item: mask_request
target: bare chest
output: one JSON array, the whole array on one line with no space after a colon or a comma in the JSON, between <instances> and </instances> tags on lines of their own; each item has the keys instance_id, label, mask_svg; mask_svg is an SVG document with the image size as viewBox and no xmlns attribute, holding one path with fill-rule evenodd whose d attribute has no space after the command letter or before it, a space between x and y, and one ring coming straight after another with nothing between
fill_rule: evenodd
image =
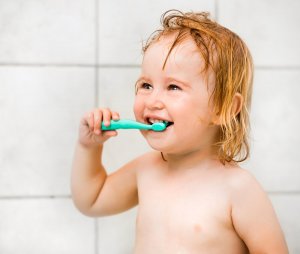
<instances>
[{"instance_id":1,"label":"bare chest","mask_svg":"<svg viewBox=\"0 0 300 254\"><path fill-rule=\"evenodd\" d=\"M147 245L147 240L158 247L157 251L162 251L159 253L203 253L220 253L217 251L207 251L221 247L223 250L230 246L237 245L239 250L241 242L234 231L231 221L229 196L226 189L222 183L214 180L210 183L191 177L185 179L168 181L170 180L163 178L157 178L154 182L147 180L139 188L139 209L137 221L137 244ZM228 253L245 253L232 251Z\"/></svg>"}]
</instances>

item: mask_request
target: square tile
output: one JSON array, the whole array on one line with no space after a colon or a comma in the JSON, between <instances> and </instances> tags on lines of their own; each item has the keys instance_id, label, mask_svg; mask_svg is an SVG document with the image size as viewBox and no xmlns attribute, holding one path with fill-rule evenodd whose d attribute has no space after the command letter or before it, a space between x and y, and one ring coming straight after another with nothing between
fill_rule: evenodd
<instances>
[{"instance_id":1,"label":"square tile","mask_svg":"<svg viewBox=\"0 0 300 254\"><path fill-rule=\"evenodd\" d=\"M41 0L37 1L33 0L28 0L25 2L21 0L11 0L9 1L0 1L0 29L1 33L0 42L0 62L5 63L61 63L90 64L95 63L95 0Z\"/></svg>"},{"instance_id":2,"label":"square tile","mask_svg":"<svg viewBox=\"0 0 300 254\"><path fill-rule=\"evenodd\" d=\"M279 220L286 239L290 254L296 254L300 253L300 244L299 240L300 230L300 219L299 215L300 207L300 194L292 194L290 195L271 195L271 200Z\"/></svg>"},{"instance_id":3,"label":"square tile","mask_svg":"<svg viewBox=\"0 0 300 254\"><path fill-rule=\"evenodd\" d=\"M247 162L246 167L253 172L268 191L300 191L300 159L299 154L300 132L299 134L300 124L299 112L300 104L299 96L300 90L300 71L296 70L257 70L255 74L253 97L251 115L252 126L251 141L251 156L249 162Z\"/></svg>"},{"instance_id":4,"label":"square tile","mask_svg":"<svg viewBox=\"0 0 300 254\"><path fill-rule=\"evenodd\" d=\"M30 67L0 67L0 115L2 124L0 126L0 196L15 195L19 196L34 195L65 195L70 193L70 175L74 148L78 133L79 122L83 113L94 106L94 95L95 91L94 70L90 68L67 67L63 68L47 67L40 68Z\"/></svg>"},{"instance_id":5,"label":"square tile","mask_svg":"<svg viewBox=\"0 0 300 254\"><path fill-rule=\"evenodd\" d=\"M218 1L219 19L220 23L231 29L241 36L245 40L253 55L254 61L257 66L300 66L300 50L299 46L300 42L300 31L298 25L300 21L299 11L300 7L300 1L290 0L275 0L271 1L267 0L239 1L241 0L228 0L224 1Z\"/></svg>"},{"instance_id":6,"label":"square tile","mask_svg":"<svg viewBox=\"0 0 300 254\"><path fill-rule=\"evenodd\" d=\"M102 218L98 219L98 233L99 231L98 240L98 249L99 253L120 254L120 253L125 254L132 254L134 249L135 233L136 209L132 209L127 212L112 216Z\"/></svg>"},{"instance_id":7,"label":"square tile","mask_svg":"<svg viewBox=\"0 0 300 254\"><path fill-rule=\"evenodd\" d=\"M184 1L180 0L166 1L152 0L154 1L145 1L133 0L116 2L118 1L112 1L100 0L99 5L99 37L99 64L138 64L141 62L142 42L148 39L151 33L158 29L160 26L160 18L163 13L170 9L178 9L182 11L208 11L214 14L214 9L215 5L213 1L197 0L199 1Z\"/></svg>"},{"instance_id":8,"label":"square tile","mask_svg":"<svg viewBox=\"0 0 300 254\"><path fill-rule=\"evenodd\" d=\"M135 86L136 82L139 77L141 71L139 67L130 67L116 68L118 67L105 68L101 67L103 68L99 68L98 93L98 103L100 107L108 107L119 112L121 117L130 118L134 118L133 108L135 96Z\"/></svg>"},{"instance_id":9,"label":"square tile","mask_svg":"<svg viewBox=\"0 0 300 254\"><path fill-rule=\"evenodd\" d=\"M0 202L0 252L10 254L26 253L35 254L58 254L56 253L65 254L95 254L95 224L94 219L85 217L78 212L73 205L70 199L2 199Z\"/></svg>"}]
</instances>

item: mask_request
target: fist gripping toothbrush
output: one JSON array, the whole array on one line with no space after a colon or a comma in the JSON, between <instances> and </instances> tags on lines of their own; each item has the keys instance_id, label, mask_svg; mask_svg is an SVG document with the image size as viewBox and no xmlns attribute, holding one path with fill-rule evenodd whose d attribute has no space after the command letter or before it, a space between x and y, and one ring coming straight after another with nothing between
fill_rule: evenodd
<instances>
[{"instance_id":1,"label":"fist gripping toothbrush","mask_svg":"<svg viewBox=\"0 0 300 254\"><path fill-rule=\"evenodd\" d=\"M163 131L166 129L167 125L167 123L165 122L157 122L150 125L151 124L146 124L138 122L132 120L128 120L122 119L124 120L111 120L109 126L105 126L103 122L102 122L101 126L101 130L105 131L107 130L126 129L132 129L149 130L158 131Z\"/></svg>"}]
</instances>

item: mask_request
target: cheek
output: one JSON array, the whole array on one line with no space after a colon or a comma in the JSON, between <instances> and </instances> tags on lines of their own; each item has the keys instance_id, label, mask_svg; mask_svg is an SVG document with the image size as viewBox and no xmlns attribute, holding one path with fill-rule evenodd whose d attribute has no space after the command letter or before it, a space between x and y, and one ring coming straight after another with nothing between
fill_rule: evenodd
<instances>
[{"instance_id":1,"label":"cheek","mask_svg":"<svg viewBox=\"0 0 300 254\"><path fill-rule=\"evenodd\" d=\"M211 111L210 110L206 110L202 112L200 113L202 114L199 114L198 120L201 125L207 126L212 124L213 116Z\"/></svg>"},{"instance_id":2,"label":"cheek","mask_svg":"<svg viewBox=\"0 0 300 254\"><path fill-rule=\"evenodd\" d=\"M206 125L211 124L213 115L213 108L211 104L208 99L209 98L204 97L197 101L195 100L192 106L194 109L197 116L197 119L201 124Z\"/></svg>"},{"instance_id":3,"label":"cheek","mask_svg":"<svg viewBox=\"0 0 300 254\"><path fill-rule=\"evenodd\" d=\"M205 129L212 124L212 115L213 117L211 110L205 101L202 102L198 100L194 100L193 103L188 103L181 105L177 108L177 112L180 112L180 116L182 117L183 122L181 122L180 127L184 127L185 126L188 128Z\"/></svg>"},{"instance_id":4,"label":"cheek","mask_svg":"<svg viewBox=\"0 0 300 254\"><path fill-rule=\"evenodd\" d=\"M135 116L138 117L141 113L143 109L143 105L142 100L137 97L136 97L134 102L133 109Z\"/></svg>"}]
</instances>

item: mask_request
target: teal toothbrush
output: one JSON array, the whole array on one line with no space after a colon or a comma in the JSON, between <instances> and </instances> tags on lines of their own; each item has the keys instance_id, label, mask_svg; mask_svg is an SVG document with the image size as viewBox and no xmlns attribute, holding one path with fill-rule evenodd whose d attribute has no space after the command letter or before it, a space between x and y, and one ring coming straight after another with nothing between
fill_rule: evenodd
<instances>
[{"instance_id":1,"label":"teal toothbrush","mask_svg":"<svg viewBox=\"0 0 300 254\"><path fill-rule=\"evenodd\" d=\"M136 129L145 130L162 131L166 129L167 125L166 123L162 122L158 122L151 125L138 122L132 120L128 120L122 119L124 120L111 120L109 126L105 126L103 122L102 122L101 126L101 130L105 131L107 130L126 129Z\"/></svg>"}]
</instances>

